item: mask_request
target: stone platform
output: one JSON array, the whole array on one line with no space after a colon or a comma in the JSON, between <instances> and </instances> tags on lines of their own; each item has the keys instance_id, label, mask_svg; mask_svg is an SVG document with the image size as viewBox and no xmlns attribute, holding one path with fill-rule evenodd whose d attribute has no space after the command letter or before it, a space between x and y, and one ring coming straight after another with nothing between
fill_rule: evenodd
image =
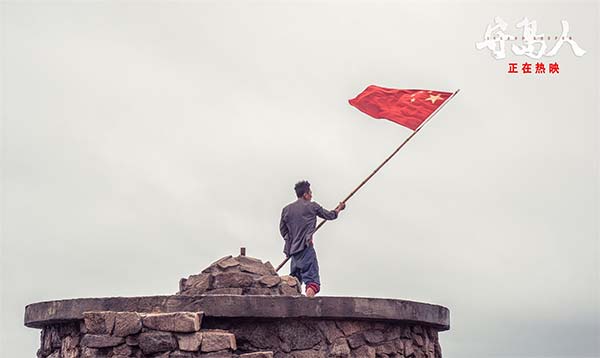
<instances>
[{"instance_id":1,"label":"stone platform","mask_svg":"<svg viewBox=\"0 0 600 358\"><path fill-rule=\"evenodd\" d=\"M229 256L218 261L202 272L180 281L180 291L173 295L164 296L85 298L40 302L26 306L24 323L28 327L42 329L38 358L110 358L139 357L182 358L204 357L223 358L267 358L271 357L314 358L335 357L442 358L438 332L449 329L449 309L438 305L395 299L348 297L321 297L309 298L302 296L299 283L294 278L277 276L271 265L252 258L233 258ZM237 294L222 294L231 290Z\"/></svg>"},{"instance_id":2,"label":"stone platform","mask_svg":"<svg viewBox=\"0 0 600 358\"><path fill-rule=\"evenodd\" d=\"M52 324L78 321L83 319L83 313L89 311L131 311L143 313L164 313L186 311L204 313L205 318L220 319L243 318L292 319L302 318L306 319L329 320L342 319L372 321L386 321L407 324L416 323L442 331L449 330L449 310L441 306L417 302L393 299L342 297L318 297L312 298L288 296L213 295L199 296L188 296L174 295L165 296L86 298L43 302L27 305L25 312L25 326L33 328L41 328Z\"/></svg>"}]
</instances>

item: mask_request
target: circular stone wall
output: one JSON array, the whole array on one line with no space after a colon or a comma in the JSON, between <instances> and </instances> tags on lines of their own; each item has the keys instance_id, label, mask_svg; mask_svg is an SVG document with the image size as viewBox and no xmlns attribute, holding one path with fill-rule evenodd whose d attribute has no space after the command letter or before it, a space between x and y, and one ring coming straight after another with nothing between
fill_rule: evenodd
<instances>
[{"instance_id":1,"label":"circular stone wall","mask_svg":"<svg viewBox=\"0 0 600 358\"><path fill-rule=\"evenodd\" d=\"M308 298L301 295L301 286L295 277L278 275L270 263L244 256L227 256L218 260L199 273L180 280L178 293L168 296L89 298L42 302L28 305L25 310L25 326L41 329L41 346L37 353L39 358L123 358L127 357L188 358L202 357L223 358L310 358L343 357L369 358L382 357L405 358L442 358L437 332L449 329L449 310L441 306L404 300L346 297L322 297Z\"/></svg>"},{"instance_id":2,"label":"circular stone wall","mask_svg":"<svg viewBox=\"0 0 600 358\"><path fill-rule=\"evenodd\" d=\"M187 295L167 296L94 298L44 302L27 305L25 313L25 326L42 329L41 346L37 356L44 358L107 357L155 357L172 358L195 357L290 357L299 358L322 357L419 357L435 358L442 357L437 332L449 329L449 310L441 306L401 300L345 297L318 297L314 298L282 296L222 295L191 296Z\"/></svg>"}]
</instances>

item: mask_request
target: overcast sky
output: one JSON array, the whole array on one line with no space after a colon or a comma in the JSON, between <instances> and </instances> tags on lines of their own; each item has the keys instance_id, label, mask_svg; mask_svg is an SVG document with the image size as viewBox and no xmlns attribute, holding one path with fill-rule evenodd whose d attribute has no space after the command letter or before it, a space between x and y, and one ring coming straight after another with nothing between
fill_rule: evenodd
<instances>
[{"instance_id":1,"label":"overcast sky","mask_svg":"<svg viewBox=\"0 0 600 358\"><path fill-rule=\"evenodd\" d=\"M384 297L430 302L446 306L451 310L451 330L439 334L445 358L529 357L600 357L598 118L599 114L598 2L565 2L474 3L416 2L151 2L30 3L2 1L2 87L1 326L0 356L32 357L39 346L39 331L22 326L24 309L28 303L65 298L170 294L177 291L179 278L196 273L217 259L247 246L248 254L278 264L283 258L278 226L281 207L294 200L293 184L302 178L311 181L315 202L332 209L411 132L389 121L371 119L346 103L371 83L386 87L462 91L391 161L351 200L339 219L324 226L315 237L324 295ZM516 24L525 17L537 21L538 33L561 35L561 20L568 20L572 37L588 53L577 58L566 43L555 57L543 57L541 63L559 63L560 74L507 74L508 63L537 62L509 51L501 61L475 46L497 15L507 22L509 34L521 35Z\"/></svg>"}]
</instances>

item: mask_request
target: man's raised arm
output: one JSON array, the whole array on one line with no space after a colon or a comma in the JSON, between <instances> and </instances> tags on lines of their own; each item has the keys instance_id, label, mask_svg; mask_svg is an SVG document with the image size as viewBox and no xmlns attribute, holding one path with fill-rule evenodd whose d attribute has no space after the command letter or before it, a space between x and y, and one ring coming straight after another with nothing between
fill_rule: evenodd
<instances>
[{"instance_id":1,"label":"man's raised arm","mask_svg":"<svg viewBox=\"0 0 600 358\"><path fill-rule=\"evenodd\" d=\"M330 211L325 209L318 204L319 203L313 202L314 207L315 205L316 215L326 220L333 220L337 218L340 211L345 209L345 204L340 202L340 203L336 209Z\"/></svg>"}]
</instances>

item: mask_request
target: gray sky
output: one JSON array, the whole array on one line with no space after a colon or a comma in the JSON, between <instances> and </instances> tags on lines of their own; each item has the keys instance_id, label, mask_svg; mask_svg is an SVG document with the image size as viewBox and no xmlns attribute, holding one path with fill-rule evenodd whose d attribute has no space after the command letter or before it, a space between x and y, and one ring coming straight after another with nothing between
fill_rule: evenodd
<instances>
[{"instance_id":1,"label":"gray sky","mask_svg":"<svg viewBox=\"0 0 600 358\"><path fill-rule=\"evenodd\" d=\"M2 139L1 326L0 356L22 357L36 354L40 331L22 326L25 304L62 298L169 294L176 291L179 278L196 273L216 259L246 246L250 255L278 264L283 257L278 225L280 208L294 199L293 184L302 178L311 181L315 201L332 209L411 132L393 123L369 118L346 103L368 85L462 91L399 154L352 199L338 221L326 224L316 239L323 283L322 294L400 298L441 304L451 309L451 330L440 335L445 358L518 357L598 357L600 329L598 120L599 116L598 2L447 3L443 2L153 2L30 3L2 1ZM570 33L587 54L577 58L565 44L557 56L540 60L559 63L560 75L507 75L508 62L535 62L509 52L507 60L494 60L488 51L474 48L496 15L507 21L510 33L520 34L515 24L526 16L538 22L538 32L560 36L562 18L570 23Z\"/></svg>"}]
</instances>

